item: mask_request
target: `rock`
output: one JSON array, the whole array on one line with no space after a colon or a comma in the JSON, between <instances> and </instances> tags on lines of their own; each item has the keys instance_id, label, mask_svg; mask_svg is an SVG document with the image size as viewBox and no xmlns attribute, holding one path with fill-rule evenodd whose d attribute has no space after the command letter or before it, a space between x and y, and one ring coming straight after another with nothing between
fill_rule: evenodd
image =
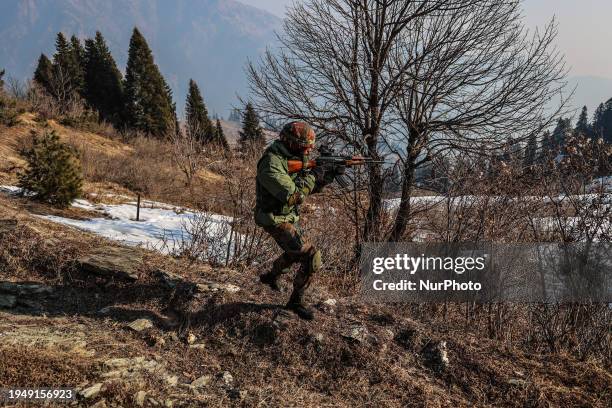
<instances>
[{"instance_id":1,"label":"rock","mask_svg":"<svg viewBox=\"0 0 612 408\"><path fill-rule=\"evenodd\" d=\"M45 294L51 294L55 290L51 287L45 285L35 284L22 284L5 281L0 282L0 292L4 292L15 295L20 296L28 295Z\"/></svg>"},{"instance_id":2,"label":"rock","mask_svg":"<svg viewBox=\"0 0 612 408\"><path fill-rule=\"evenodd\" d=\"M189 333L186 339L187 344L194 344L196 342L197 338L193 333Z\"/></svg>"},{"instance_id":3,"label":"rock","mask_svg":"<svg viewBox=\"0 0 612 408\"><path fill-rule=\"evenodd\" d=\"M165 375L164 378L165 383L172 387L176 386L178 383L178 377L173 375Z\"/></svg>"},{"instance_id":4,"label":"rock","mask_svg":"<svg viewBox=\"0 0 612 408\"><path fill-rule=\"evenodd\" d=\"M133 398L136 406L143 406L145 401L146 395L147 394L146 392L141 390L136 393Z\"/></svg>"},{"instance_id":5,"label":"rock","mask_svg":"<svg viewBox=\"0 0 612 408\"><path fill-rule=\"evenodd\" d=\"M6 295L0 294L0 308L14 308L17 302L17 298L15 296L11 295Z\"/></svg>"},{"instance_id":6,"label":"rock","mask_svg":"<svg viewBox=\"0 0 612 408\"><path fill-rule=\"evenodd\" d=\"M230 284L210 282L206 282L204 283L199 283L196 285L198 292L202 293L213 292L217 292L221 291L222 292L235 293L241 290L238 286Z\"/></svg>"},{"instance_id":7,"label":"rock","mask_svg":"<svg viewBox=\"0 0 612 408\"><path fill-rule=\"evenodd\" d=\"M206 347L206 345L202 343L199 343L195 344L191 344L190 347L192 349L205 349Z\"/></svg>"},{"instance_id":8,"label":"rock","mask_svg":"<svg viewBox=\"0 0 612 408\"><path fill-rule=\"evenodd\" d=\"M230 372L226 371L224 372L219 374L220 379L223 381L224 385L228 386L232 384L234 380L234 379Z\"/></svg>"},{"instance_id":9,"label":"rock","mask_svg":"<svg viewBox=\"0 0 612 408\"><path fill-rule=\"evenodd\" d=\"M42 310L42 306L41 303L28 299L18 298L17 301L17 305L28 309L32 309L38 311Z\"/></svg>"},{"instance_id":10,"label":"rock","mask_svg":"<svg viewBox=\"0 0 612 408\"><path fill-rule=\"evenodd\" d=\"M139 270L142 266L143 260L141 252L137 248L104 246L97 248L88 254L79 258L77 264L83 272L95 274L109 279L116 278L130 280L137 280Z\"/></svg>"},{"instance_id":11,"label":"rock","mask_svg":"<svg viewBox=\"0 0 612 408\"><path fill-rule=\"evenodd\" d=\"M369 343L373 344L378 342L377 338L369 332L365 326L360 326L356 325L352 326L342 334L342 337L354 343Z\"/></svg>"},{"instance_id":12,"label":"rock","mask_svg":"<svg viewBox=\"0 0 612 408\"><path fill-rule=\"evenodd\" d=\"M337 305L337 303L336 299L330 298L326 300L317 304L317 308L326 313L330 314L334 313Z\"/></svg>"},{"instance_id":13,"label":"rock","mask_svg":"<svg viewBox=\"0 0 612 408\"><path fill-rule=\"evenodd\" d=\"M525 380L521 379L510 379L509 381L508 379L508 384L516 386L524 386L528 383Z\"/></svg>"},{"instance_id":14,"label":"rock","mask_svg":"<svg viewBox=\"0 0 612 408\"><path fill-rule=\"evenodd\" d=\"M13 231L17 228L18 221L14 219L0 219L0 236L7 234Z\"/></svg>"},{"instance_id":15,"label":"rock","mask_svg":"<svg viewBox=\"0 0 612 408\"><path fill-rule=\"evenodd\" d=\"M142 366L145 361L145 357L139 356L140 357L128 358L115 358L107 360L104 363L105 367L109 369L118 369L137 366Z\"/></svg>"},{"instance_id":16,"label":"rock","mask_svg":"<svg viewBox=\"0 0 612 408\"><path fill-rule=\"evenodd\" d=\"M212 379L212 375L205 375L198 378L191 383L191 386L196 388L200 388L205 386L209 384Z\"/></svg>"},{"instance_id":17,"label":"rock","mask_svg":"<svg viewBox=\"0 0 612 408\"><path fill-rule=\"evenodd\" d=\"M337 304L337 303L336 299L330 298L323 302L323 304L324 304L331 307L335 307Z\"/></svg>"},{"instance_id":18,"label":"rock","mask_svg":"<svg viewBox=\"0 0 612 408\"><path fill-rule=\"evenodd\" d=\"M97 383L81 391L82 398L89 399L96 397L100 392L102 388L103 383Z\"/></svg>"},{"instance_id":19,"label":"rock","mask_svg":"<svg viewBox=\"0 0 612 408\"><path fill-rule=\"evenodd\" d=\"M153 327L153 323L148 319L142 318L134 321L127 325L127 327L137 332L139 332L147 329Z\"/></svg>"},{"instance_id":20,"label":"rock","mask_svg":"<svg viewBox=\"0 0 612 408\"><path fill-rule=\"evenodd\" d=\"M179 283L183 281L183 278L178 275L172 273L161 269L154 270L154 276L160 280L164 285L170 289L174 289Z\"/></svg>"},{"instance_id":21,"label":"rock","mask_svg":"<svg viewBox=\"0 0 612 408\"><path fill-rule=\"evenodd\" d=\"M441 371L447 368L449 364L447 349L447 345L446 341L429 341L422 350L422 354L425 361L428 366L437 371Z\"/></svg>"},{"instance_id":22,"label":"rock","mask_svg":"<svg viewBox=\"0 0 612 408\"><path fill-rule=\"evenodd\" d=\"M109 315L113 308L113 306L106 306L98 311L97 314L102 315Z\"/></svg>"}]
</instances>

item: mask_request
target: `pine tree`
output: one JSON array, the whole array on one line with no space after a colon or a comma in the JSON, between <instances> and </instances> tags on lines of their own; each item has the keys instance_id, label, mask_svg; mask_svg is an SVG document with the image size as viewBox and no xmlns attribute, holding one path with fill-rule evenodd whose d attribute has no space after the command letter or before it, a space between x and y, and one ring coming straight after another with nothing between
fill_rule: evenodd
<instances>
[{"instance_id":1,"label":"pine tree","mask_svg":"<svg viewBox=\"0 0 612 408\"><path fill-rule=\"evenodd\" d=\"M597 108L593 116L592 125L592 129L593 135L595 139L602 138L603 134L604 119L605 107L602 102Z\"/></svg>"},{"instance_id":2,"label":"pine tree","mask_svg":"<svg viewBox=\"0 0 612 408\"><path fill-rule=\"evenodd\" d=\"M265 143L265 139L263 131L259 123L259 119L255 110L250 102L246 104L242 122L242 131L239 132L240 138L239 142L244 148L248 149L257 146L263 146Z\"/></svg>"},{"instance_id":3,"label":"pine tree","mask_svg":"<svg viewBox=\"0 0 612 408\"><path fill-rule=\"evenodd\" d=\"M64 208L81 195L82 181L81 166L76 154L70 146L61 142L56 132L52 131L41 136L34 135L32 147L21 152L28 165L24 173L19 175L19 186L25 190L34 193L34 198Z\"/></svg>"},{"instance_id":4,"label":"pine tree","mask_svg":"<svg viewBox=\"0 0 612 408\"><path fill-rule=\"evenodd\" d=\"M95 39L89 39L85 41L85 53L84 57L85 67L85 96L88 104L99 112L100 119L106 120L117 126L121 126L121 121L123 106L123 89L122 76L116 65L115 61L109 50L105 40L99 31L95 34Z\"/></svg>"},{"instance_id":5,"label":"pine tree","mask_svg":"<svg viewBox=\"0 0 612 408\"><path fill-rule=\"evenodd\" d=\"M575 134L580 135L587 137L591 137L591 129L588 122L588 113L587 108L588 107L584 106L581 112L575 127L574 130Z\"/></svg>"},{"instance_id":6,"label":"pine tree","mask_svg":"<svg viewBox=\"0 0 612 408\"><path fill-rule=\"evenodd\" d=\"M83 52L79 40L75 37L73 37L75 41L74 48L72 43L68 41L62 32L58 32L56 39L56 52L53 57L53 68L50 82L52 90L51 94L58 99L63 100L71 96L75 92L82 93L83 89L83 70L79 60Z\"/></svg>"},{"instance_id":7,"label":"pine tree","mask_svg":"<svg viewBox=\"0 0 612 408\"><path fill-rule=\"evenodd\" d=\"M215 137L216 143L224 149L229 151L229 145L223 131L220 120L217 118L216 122L215 131Z\"/></svg>"},{"instance_id":8,"label":"pine tree","mask_svg":"<svg viewBox=\"0 0 612 408\"><path fill-rule=\"evenodd\" d=\"M208 143L213 141L213 129L211 121L208 117L208 113L198 86L196 82L192 79L190 79L185 108L186 113L187 129L191 136L203 143Z\"/></svg>"},{"instance_id":9,"label":"pine tree","mask_svg":"<svg viewBox=\"0 0 612 408\"><path fill-rule=\"evenodd\" d=\"M56 51L54 55L53 60L54 65L60 65L66 67L70 64L70 60L72 57L71 52L71 48L66 38L62 32L59 32L56 37L55 48L56 46Z\"/></svg>"},{"instance_id":10,"label":"pine tree","mask_svg":"<svg viewBox=\"0 0 612 408\"><path fill-rule=\"evenodd\" d=\"M602 132L601 136L606 143L612 143L612 98L604 103L604 108L602 124Z\"/></svg>"},{"instance_id":11,"label":"pine tree","mask_svg":"<svg viewBox=\"0 0 612 408\"><path fill-rule=\"evenodd\" d=\"M4 87L4 82L3 77L5 74L5 70L3 69L1 70L0 71L0 94L3 91Z\"/></svg>"},{"instance_id":12,"label":"pine tree","mask_svg":"<svg viewBox=\"0 0 612 408\"><path fill-rule=\"evenodd\" d=\"M230 112L230 114L227 121L239 123L241 122L241 117L240 110L237 108L233 108Z\"/></svg>"},{"instance_id":13,"label":"pine tree","mask_svg":"<svg viewBox=\"0 0 612 408\"><path fill-rule=\"evenodd\" d=\"M124 83L125 95L125 105L126 125L131 128L139 130L156 137L163 137L175 128L176 116L169 92L169 88L154 61L152 53L146 41L138 29L134 28L129 47L127 69Z\"/></svg>"},{"instance_id":14,"label":"pine tree","mask_svg":"<svg viewBox=\"0 0 612 408\"><path fill-rule=\"evenodd\" d=\"M565 145L572 131L571 120L569 119L559 118L557 125L554 130L552 134L552 144L551 148L558 153L563 153Z\"/></svg>"},{"instance_id":15,"label":"pine tree","mask_svg":"<svg viewBox=\"0 0 612 408\"><path fill-rule=\"evenodd\" d=\"M545 130L542 136L541 144L540 153L537 160L539 163L543 163L550 158L554 158L557 154L554 147L554 142L553 137L549 130Z\"/></svg>"},{"instance_id":16,"label":"pine tree","mask_svg":"<svg viewBox=\"0 0 612 408\"><path fill-rule=\"evenodd\" d=\"M72 35L70 41L70 50L71 56L70 61L71 65L70 70L73 77L74 85L76 90L84 97L85 91L85 85L84 74L85 76L84 57L85 51L79 39L74 35Z\"/></svg>"},{"instance_id":17,"label":"pine tree","mask_svg":"<svg viewBox=\"0 0 612 408\"><path fill-rule=\"evenodd\" d=\"M51 62L45 54L41 54L38 61L37 67L34 74L34 81L43 89L50 94L53 95L53 89L51 84L53 73L53 66Z\"/></svg>"},{"instance_id":18,"label":"pine tree","mask_svg":"<svg viewBox=\"0 0 612 408\"><path fill-rule=\"evenodd\" d=\"M524 167L530 168L535 165L537 160L537 156L538 144L536 135L534 132L528 139L525 151L524 162Z\"/></svg>"}]
</instances>

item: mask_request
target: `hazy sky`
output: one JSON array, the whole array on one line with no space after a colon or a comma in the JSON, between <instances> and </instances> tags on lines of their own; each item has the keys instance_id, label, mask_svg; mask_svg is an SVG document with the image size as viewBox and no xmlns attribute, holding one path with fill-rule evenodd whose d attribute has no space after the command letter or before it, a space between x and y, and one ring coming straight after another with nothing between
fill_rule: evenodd
<instances>
[{"instance_id":1,"label":"hazy sky","mask_svg":"<svg viewBox=\"0 0 612 408\"><path fill-rule=\"evenodd\" d=\"M567 63L570 69L570 75L588 75L612 78L612 25L608 22L612 14L612 0L524 0L523 5L526 22L530 27L542 26L554 16L557 20L559 32L558 39L559 50L565 54ZM269 11L279 16L283 15L286 6L291 4L293 0L240 0L243 2Z\"/></svg>"}]
</instances>

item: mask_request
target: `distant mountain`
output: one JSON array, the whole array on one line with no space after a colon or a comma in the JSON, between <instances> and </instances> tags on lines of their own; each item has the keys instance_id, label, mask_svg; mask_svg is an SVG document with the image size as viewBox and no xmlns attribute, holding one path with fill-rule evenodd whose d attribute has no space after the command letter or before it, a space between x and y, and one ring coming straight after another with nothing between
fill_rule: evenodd
<instances>
[{"instance_id":1,"label":"distant mountain","mask_svg":"<svg viewBox=\"0 0 612 408\"><path fill-rule=\"evenodd\" d=\"M39 53L44 52L50 57L53 52L56 32L61 31L68 35L75 34L82 39L93 36L96 30L100 30L105 37L122 71L125 67L129 40L133 27L137 26L145 36L154 53L158 65L173 89L178 107L182 110L189 78L195 79L201 88L210 113L217 113L226 117L232 104L237 104L236 93L246 95L247 84L244 72L244 65L247 59L258 56L274 39L274 30L280 29L281 20L268 12L231 0L0 0L0 68L6 68L7 74L22 79L31 78Z\"/></svg>"},{"instance_id":2,"label":"distant mountain","mask_svg":"<svg viewBox=\"0 0 612 408\"><path fill-rule=\"evenodd\" d=\"M573 107L580 109L584 106L587 106L589 114L589 120L591 120L594 111L600 103L605 103L608 99L612 98L612 79L593 76L577 76L568 78L568 90L576 88L571 103ZM575 115L577 118L579 110Z\"/></svg>"}]
</instances>

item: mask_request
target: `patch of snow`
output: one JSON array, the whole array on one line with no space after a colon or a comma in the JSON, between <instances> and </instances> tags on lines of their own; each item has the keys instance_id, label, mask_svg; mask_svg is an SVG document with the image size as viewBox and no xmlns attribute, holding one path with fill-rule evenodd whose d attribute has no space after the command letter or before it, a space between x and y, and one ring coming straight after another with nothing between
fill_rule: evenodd
<instances>
[{"instance_id":1,"label":"patch of snow","mask_svg":"<svg viewBox=\"0 0 612 408\"><path fill-rule=\"evenodd\" d=\"M31 196L36 195L32 192L25 191L21 188L16 186L4 185L0 185L0 192L3 192L8 194L17 196L22 194L26 196Z\"/></svg>"},{"instance_id":2,"label":"patch of snow","mask_svg":"<svg viewBox=\"0 0 612 408\"><path fill-rule=\"evenodd\" d=\"M141 246L168 254L177 252L188 247L192 242L191 230L194 225L204 226L211 245L217 246L217 252L221 252L229 243L231 217L210 213L202 213L187 209L150 201L141 201L140 216L140 221L136 221L136 202L115 205L109 204L95 204L83 199L73 201L73 207L100 213L105 217L79 220L50 215L40 217L58 223L70 226L97 234L108 239L120 241L127 245Z\"/></svg>"}]
</instances>

